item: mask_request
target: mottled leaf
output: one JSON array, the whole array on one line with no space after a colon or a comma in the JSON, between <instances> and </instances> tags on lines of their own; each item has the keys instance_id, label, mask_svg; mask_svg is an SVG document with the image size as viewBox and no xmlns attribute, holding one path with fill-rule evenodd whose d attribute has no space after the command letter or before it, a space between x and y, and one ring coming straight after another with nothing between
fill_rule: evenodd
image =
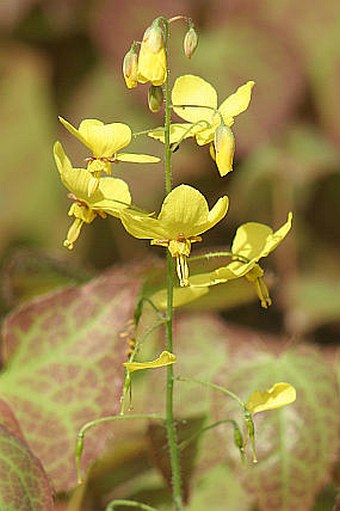
<instances>
[{"instance_id":1,"label":"mottled leaf","mask_svg":"<svg viewBox=\"0 0 340 511\"><path fill-rule=\"evenodd\" d=\"M48 479L43 469L40 461L34 456L25 443L7 430L4 426L0 425L0 508L7 511L49 511L53 510L52 490Z\"/></svg>"},{"instance_id":2,"label":"mottled leaf","mask_svg":"<svg viewBox=\"0 0 340 511\"><path fill-rule=\"evenodd\" d=\"M0 425L6 428L8 432L12 434L24 442L25 441L20 427L18 422L12 410L6 401L0 399Z\"/></svg>"},{"instance_id":3,"label":"mottled leaf","mask_svg":"<svg viewBox=\"0 0 340 511\"><path fill-rule=\"evenodd\" d=\"M334 462L337 448L338 414L339 402L336 390L336 382L332 369L317 351L309 348L290 350L278 356L261 350L249 349L239 351L228 375L219 380L246 400L255 389L263 390L277 381L287 381L296 387L297 399L295 403L279 410L261 413L254 416L257 452L259 463L253 467L250 462L246 470L241 470L239 463L235 463L235 469L248 489L255 498L261 511L297 509L304 511L310 510L317 494L330 476L330 472ZM225 400L225 404L219 399L218 416L230 416L234 408ZM241 414L235 411L237 417L241 420ZM229 438L231 447L234 441Z\"/></svg>"},{"instance_id":4,"label":"mottled leaf","mask_svg":"<svg viewBox=\"0 0 340 511\"><path fill-rule=\"evenodd\" d=\"M132 275L128 276L121 271L117 270L78 288L65 289L37 299L19 309L8 317L3 326L4 352L7 366L0 379L0 392L13 409L31 449L40 458L58 490L70 488L75 484L74 447L76 434L81 426L88 421L102 416L116 413L119 407L119 396L121 391L124 372L122 364L124 360L126 347L119 335L133 315L139 280ZM107 437L108 428L98 428L87 442L83 460L84 466L101 451Z\"/></svg>"}]
</instances>

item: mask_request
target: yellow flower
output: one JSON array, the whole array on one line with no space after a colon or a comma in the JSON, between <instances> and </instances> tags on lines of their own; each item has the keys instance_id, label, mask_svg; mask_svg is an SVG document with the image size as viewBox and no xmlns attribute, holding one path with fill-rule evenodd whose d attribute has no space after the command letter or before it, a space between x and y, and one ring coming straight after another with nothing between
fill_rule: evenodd
<instances>
[{"instance_id":1,"label":"yellow flower","mask_svg":"<svg viewBox=\"0 0 340 511\"><path fill-rule=\"evenodd\" d=\"M285 382L281 382L273 385L271 388L267 389L263 392L256 390L250 397L244 407L244 416L248 433L247 437L243 444L243 450L245 447L250 437L253 453L253 462L257 463L258 459L257 458L255 440L255 428L253 419L253 415L260 412L267 411L283 407L292 403L296 400L296 389L291 385Z\"/></svg>"},{"instance_id":2,"label":"yellow flower","mask_svg":"<svg viewBox=\"0 0 340 511\"><path fill-rule=\"evenodd\" d=\"M98 216L105 218L108 214L119 218L122 210L131 204L131 198L128 186L123 180L110 177L102 178L98 179L98 189L88 198L88 189L92 176L88 170L80 168L73 168L60 142L56 142L53 150L56 163L62 182L70 192L69 197L74 201L71 206L68 215L76 217L68 232L66 240L64 242L64 246L71 250L79 236L82 227L84 223L90 223Z\"/></svg>"},{"instance_id":3,"label":"yellow flower","mask_svg":"<svg viewBox=\"0 0 340 511\"><path fill-rule=\"evenodd\" d=\"M132 134L130 127L123 123L115 123L107 124L95 119L86 119L81 122L78 129L73 126L67 121L61 117L58 118L66 129L92 151L93 155L87 159L88 163L88 171L92 173L94 177L89 183L88 195L94 192L98 184L98 179L102 173L111 174L111 164L117 162L148 163L156 163L160 161L158 157L142 154L118 153L122 148L127 146L131 142Z\"/></svg>"},{"instance_id":4,"label":"yellow flower","mask_svg":"<svg viewBox=\"0 0 340 511\"><path fill-rule=\"evenodd\" d=\"M292 225L292 213L289 213L287 222L283 225L275 232L268 226L263 224L252 222L246 223L239 227L234 238L231 249L232 262L211 272L194 276L189 280L192 286L202 287L214 285L227 282L227 281L245 276L249 281L255 283L255 288L261 302L262 307L266 308L271 305L271 300L269 296L268 290L262 278L264 273L261 267L257 264L260 259L269 255L281 242L286 236L290 230Z\"/></svg>"},{"instance_id":5,"label":"yellow flower","mask_svg":"<svg viewBox=\"0 0 340 511\"><path fill-rule=\"evenodd\" d=\"M254 82L250 81L238 88L235 93L226 98L218 108L217 90L209 83L196 75L183 75L176 79L172 92L172 100L174 112L189 123L176 123L171 125L171 143L176 143L186 138L194 136L199 145L211 144L211 153L216 163L221 176L225 175L232 170L233 159L235 148L234 137L230 128L234 123L234 118L248 108L251 98L251 94ZM164 142L164 129L158 128L148 135Z\"/></svg>"},{"instance_id":6,"label":"yellow flower","mask_svg":"<svg viewBox=\"0 0 340 511\"><path fill-rule=\"evenodd\" d=\"M173 364L176 362L176 357L174 354L167 351L163 351L158 358L152 361L144 362L126 362L122 364L131 372L147 369L151 369L158 368Z\"/></svg>"},{"instance_id":7,"label":"yellow flower","mask_svg":"<svg viewBox=\"0 0 340 511\"><path fill-rule=\"evenodd\" d=\"M156 19L155 22L145 31L141 45L138 60L138 82L143 83L150 82L156 86L162 85L166 81L167 71L166 56L163 33Z\"/></svg>"},{"instance_id":8,"label":"yellow flower","mask_svg":"<svg viewBox=\"0 0 340 511\"><path fill-rule=\"evenodd\" d=\"M246 404L245 407L252 415L263 411L267 411L283 407L294 402L296 399L296 391L294 387L287 383L281 382L273 385L271 388L261 392L257 390L251 395Z\"/></svg>"},{"instance_id":9,"label":"yellow flower","mask_svg":"<svg viewBox=\"0 0 340 511\"><path fill-rule=\"evenodd\" d=\"M200 235L215 225L226 215L228 207L228 198L225 196L219 199L215 205L210 211L206 200L202 194L194 188L187 185L180 185L170 192L164 201L160 212L157 218L139 215L126 209L122 214L121 219L127 231L136 238L143 239L151 239L151 245L166 246L175 259L177 273L181 288L188 285L189 270L187 260L190 254L192 243L201 241Z\"/></svg>"}]
</instances>

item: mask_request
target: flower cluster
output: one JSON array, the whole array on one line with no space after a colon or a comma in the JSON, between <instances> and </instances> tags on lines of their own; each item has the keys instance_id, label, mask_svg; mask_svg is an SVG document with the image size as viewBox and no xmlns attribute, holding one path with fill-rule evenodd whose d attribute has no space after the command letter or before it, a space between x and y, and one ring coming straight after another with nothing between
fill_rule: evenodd
<instances>
[{"instance_id":1,"label":"flower cluster","mask_svg":"<svg viewBox=\"0 0 340 511\"><path fill-rule=\"evenodd\" d=\"M179 304L202 295L197 289L209 288L242 277L253 283L262 306L266 308L272 303L263 278L263 270L257 262L267 256L284 239L291 227L292 217L290 213L286 223L276 233L268 226L256 223L248 223L239 227L228 254L232 261L210 272L190 277L188 262L193 244L202 242L202 235L225 217L228 207L228 197L222 196L210 210L207 201L197 189L185 184L179 186L167 193L158 216L148 215L133 207L128 185L122 180L111 176L112 164L120 162L155 163L159 161L158 157L146 154L136 154L120 152L131 143L132 131L127 124L120 122L106 124L96 119L84 119L77 128L60 116L62 125L91 151L86 160L86 168L73 168L60 143L55 144L54 155L62 181L69 191L69 196L73 201L68 214L75 217L64 244L67 248L72 249L84 223L91 223L98 216L105 218L109 215L119 218L128 232L137 239L149 239L152 245L166 247L175 261L180 288L189 288L186 294L181 293ZM164 143L166 139L176 146L189 137L194 137L199 146L209 145L211 154L222 177L232 170L235 147L235 139L231 128L236 117L247 109L250 103L254 81L248 81L219 104L217 92L211 84L199 76L187 74L176 78L171 93L171 105L173 112L183 119L184 123L170 123L166 138L166 126L149 130L148 135ZM128 88L134 88L139 83L150 83L148 98L150 110L157 111L163 100L162 84L167 80L167 26L165 18L159 17L146 30L141 43L133 43L123 62L123 74ZM186 19L189 27L184 39L184 52L189 59L196 49L198 40L196 31L191 21ZM182 17L174 17L168 23Z\"/></svg>"}]
</instances>

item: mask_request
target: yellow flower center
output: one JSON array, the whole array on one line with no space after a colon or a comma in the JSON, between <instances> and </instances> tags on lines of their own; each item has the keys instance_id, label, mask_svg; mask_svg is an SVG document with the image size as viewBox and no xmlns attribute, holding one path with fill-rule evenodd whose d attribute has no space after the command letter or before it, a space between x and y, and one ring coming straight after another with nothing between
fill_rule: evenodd
<instances>
[{"instance_id":1,"label":"yellow flower center","mask_svg":"<svg viewBox=\"0 0 340 511\"><path fill-rule=\"evenodd\" d=\"M167 247L171 255L176 261L176 270L179 281L181 287L187 287L189 284L189 269L187 261L191 251L191 244L195 242L199 242L203 239L199 236L190 236L187 239L183 233L179 233L176 239L168 240L152 240L151 243L153 245L163 246Z\"/></svg>"}]
</instances>

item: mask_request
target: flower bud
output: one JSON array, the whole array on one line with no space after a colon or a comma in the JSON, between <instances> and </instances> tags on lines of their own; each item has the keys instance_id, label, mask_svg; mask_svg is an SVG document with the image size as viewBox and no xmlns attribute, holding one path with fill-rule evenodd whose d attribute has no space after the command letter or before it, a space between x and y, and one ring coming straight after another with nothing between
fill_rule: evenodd
<instances>
[{"instance_id":1,"label":"flower bud","mask_svg":"<svg viewBox=\"0 0 340 511\"><path fill-rule=\"evenodd\" d=\"M144 33L143 37L142 44L147 46L148 50L154 53L158 53L162 49L164 48L164 39L162 30L158 24L154 23L148 27Z\"/></svg>"},{"instance_id":2,"label":"flower bud","mask_svg":"<svg viewBox=\"0 0 340 511\"><path fill-rule=\"evenodd\" d=\"M244 413L244 416L248 433L249 439L250 437L252 451L253 455L253 462L254 464L258 463L257 452L256 454L255 433L255 428L252 416L252 414L246 410Z\"/></svg>"},{"instance_id":3,"label":"flower bud","mask_svg":"<svg viewBox=\"0 0 340 511\"><path fill-rule=\"evenodd\" d=\"M150 85L148 92L148 105L151 112L155 113L159 111L160 110L163 103L163 91L162 86L160 86Z\"/></svg>"},{"instance_id":4,"label":"flower bud","mask_svg":"<svg viewBox=\"0 0 340 511\"><path fill-rule=\"evenodd\" d=\"M187 32L185 36L183 45L185 54L188 59L192 59L191 58L195 51L198 45L198 35L194 27L195 26L191 26Z\"/></svg>"},{"instance_id":5,"label":"flower bud","mask_svg":"<svg viewBox=\"0 0 340 511\"><path fill-rule=\"evenodd\" d=\"M127 53L124 58L123 63L123 74L126 84L129 89L136 87L138 82L137 79L137 71L138 65L137 58L137 54L132 47Z\"/></svg>"},{"instance_id":6,"label":"flower bud","mask_svg":"<svg viewBox=\"0 0 340 511\"><path fill-rule=\"evenodd\" d=\"M243 448L244 442L243 436L239 427L237 423L235 422L233 423L234 429L234 443L236 447L240 450L244 449Z\"/></svg>"},{"instance_id":7,"label":"flower bud","mask_svg":"<svg viewBox=\"0 0 340 511\"><path fill-rule=\"evenodd\" d=\"M217 167L221 176L225 175L229 172L233 170L233 162L235 151L235 139L232 130L227 126L223 124L219 124L221 125L216 129L214 141L214 147L216 154L215 158L216 160Z\"/></svg>"}]
</instances>

